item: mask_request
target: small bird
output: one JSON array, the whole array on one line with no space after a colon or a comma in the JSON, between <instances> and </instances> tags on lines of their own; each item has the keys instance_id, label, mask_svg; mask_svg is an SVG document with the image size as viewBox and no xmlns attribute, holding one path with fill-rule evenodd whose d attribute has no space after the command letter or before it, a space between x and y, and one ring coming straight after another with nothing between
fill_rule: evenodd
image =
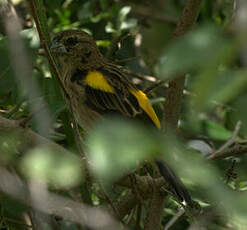
<instances>
[{"instance_id":1,"label":"small bird","mask_svg":"<svg viewBox=\"0 0 247 230\"><path fill-rule=\"evenodd\" d=\"M159 129L161 128L160 122L146 94L135 86L127 77L124 71L118 66L110 62L102 55L93 38L88 34L80 30L66 30L55 35L51 45L51 50L57 57L61 68L62 78L62 82L67 93L76 119L80 126L87 131L98 118L110 113L117 113L127 117L148 120L152 123ZM192 202L190 195L185 187L168 166L159 160L155 160L161 174L170 185L172 191L180 201L185 201L189 206Z\"/></svg>"}]
</instances>

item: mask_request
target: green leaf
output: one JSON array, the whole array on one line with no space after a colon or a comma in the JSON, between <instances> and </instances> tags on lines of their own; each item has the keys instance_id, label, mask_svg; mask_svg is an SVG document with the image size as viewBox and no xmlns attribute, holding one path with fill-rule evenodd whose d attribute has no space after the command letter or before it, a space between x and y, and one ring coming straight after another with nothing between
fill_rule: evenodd
<instances>
[{"instance_id":1,"label":"green leaf","mask_svg":"<svg viewBox=\"0 0 247 230\"><path fill-rule=\"evenodd\" d=\"M166 48L160 58L160 62L156 65L155 69L158 76L163 79L167 79L177 73L183 73L187 71L204 67L209 65L207 63L213 63L221 61L225 56L229 54L229 50L233 47L224 37L222 37L218 29L212 26L204 26L204 27L194 30L181 38L177 39Z\"/></svg>"},{"instance_id":2,"label":"green leaf","mask_svg":"<svg viewBox=\"0 0 247 230\"><path fill-rule=\"evenodd\" d=\"M221 125L215 122L209 120L205 120L205 128L207 133L210 138L215 140L224 141L228 140L231 137L232 133L232 132L226 129Z\"/></svg>"},{"instance_id":3,"label":"green leaf","mask_svg":"<svg viewBox=\"0 0 247 230\"><path fill-rule=\"evenodd\" d=\"M107 25L105 27L105 31L108 33L114 33L118 31L114 28L114 26L112 22L107 22Z\"/></svg>"},{"instance_id":4,"label":"green leaf","mask_svg":"<svg viewBox=\"0 0 247 230\"><path fill-rule=\"evenodd\" d=\"M118 20L120 23L124 21L129 13L130 13L131 9L131 7L129 6L123 6L125 7L121 8L120 12L119 10Z\"/></svg>"},{"instance_id":5,"label":"green leaf","mask_svg":"<svg viewBox=\"0 0 247 230\"><path fill-rule=\"evenodd\" d=\"M77 185L81 182L82 178L82 174L81 161L75 155L67 153L59 152L54 151L50 148L43 146L42 148L41 146L33 149L22 158L20 165L22 171L26 177L38 180L42 180L47 183L56 187L65 188L71 187Z\"/></svg>"},{"instance_id":6,"label":"green leaf","mask_svg":"<svg viewBox=\"0 0 247 230\"><path fill-rule=\"evenodd\" d=\"M215 107L216 103L224 104L229 103L241 94L247 88L247 84L246 71L221 71L217 69L212 68L206 70L194 79L194 82L192 92L195 96L190 98L191 104L194 105L197 110L209 110Z\"/></svg>"},{"instance_id":7,"label":"green leaf","mask_svg":"<svg viewBox=\"0 0 247 230\"><path fill-rule=\"evenodd\" d=\"M105 181L109 181L114 180L118 178L129 171L137 166L137 162L147 159L153 154L157 152L157 146L155 143L155 132L152 132L152 129L149 129L142 125L128 120L117 119L111 118L111 120L105 120L104 122L100 123L94 127L88 138L87 143L89 155L96 175Z\"/></svg>"}]
</instances>

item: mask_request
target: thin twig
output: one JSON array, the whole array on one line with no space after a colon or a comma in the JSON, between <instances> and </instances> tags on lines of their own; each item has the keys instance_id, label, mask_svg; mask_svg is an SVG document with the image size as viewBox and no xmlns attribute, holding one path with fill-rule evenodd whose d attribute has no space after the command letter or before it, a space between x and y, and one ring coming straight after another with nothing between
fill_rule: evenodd
<instances>
[{"instance_id":1,"label":"thin twig","mask_svg":"<svg viewBox=\"0 0 247 230\"><path fill-rule=\"evenodd\" d=\"M139 79L151 82L156 82L159 80L153 76L143 74L132 71L128 69L123 69L123 70L127 75L131 75Z\"/></svg>"},{"instance_id":2,"label":"thin twig","mask_svg":"<svg viewBox=\"0 0 247 230\"><path fill-rule=\"evenodd\" d=\"M133 217L135 213L135 209L134 207L131 211L131 212L128 217L126 222L126 226L130 226L128 225L130 224ZM136 208L137 208L137 207L136 206Z\"/></svg>"},{"instance_id":3,"label":"thin twig","mask_svg":"<svg viewBox=\"0 0 247 230\"><path fill-rule=\"evenodd\" d=\"M37 30L40 38L41 45L44 49L48 60L50 65L54 72L54 76L59 84L65 96L69 98L69 96L62 82L60 77L60 73L52 56L48 47L45 36L43 34L42 28L40 22L36 7L36 6L33 0L29 0L30 5L32 13L33 16L35 21Z\"/></svg>"},{"instance_id":4,"label":"thin twig","mask_svg":"<svg viewBox=\"0 0 247 230\"><path fill-rule=\"evenodd\" d=\"M115 215L120 221L124 226L125 224L120 216L118 211L115 205L112 201L111 199L107 194L102 184L100 183L99 183L101 190L105 199L110 205L115 214Z\"/></svg>"},{"instance_id":5,"label":"thin twig","mask_svg":"<svg viewBox=\"0 0 247 230\"><path fill-rule=\"evenodd\" d=\"M185 211L184 209L180 209L169 221L164 228L164 230L169 230L176 222L185 212Z\"/></svg>"},{"instance_id":6,"label":"thin twig","mask_svg":"<svg viewBox=\"0 0 247 230\"><path fill-rule=\"evenodd\" d=\"M165 83L164 81L159 81L155 83L145 89L144 92L147 94L159 87Z\"/></svg>"},{"instance_id":7,"label":"thin twig","mask_svg":"<svg viewBox=\"0 0 247 230\"><path fill-rule=\"evenodd\" d=\"M120 46L121 46L121 42L128 37L132 35L131 33L128 33L123 36L122 35L122 34L115 35L115 36L111 42L111 44L108 49L106 54L106 58L111 59L112 59L113 55L114 57L118 51Z\"/></svg>"},{"instance_id":8,"label":"thin twig","mask_svg":"<svg viewBox=\"0 0 247 230\"><path fill-rule=\"evenodd\" d=\"M137 57L132 57L118 60L115 60L114 63L119 64L120 63L124 63L139 59L141 57L139 56L135 56Z\"/></svg>"},{"instance_id":9,"label":"thin twig","mask_svg":"<svg viewBox=\"0 0 247 230\"><path fill-rule=\"evenodd\" d=\"M227 173L227 178L226 183L228 184L231 178L235 178L233 179L237 178L237 173L234 172L235 167L236 163L236 160L233 160L232 165L230 169L228 169L226 175Z\"/></svg>"},{"instance_id":10,"label":"thin twig","mask_svg":"<svg viewBox=\"0 0 247 230\"><path fill-rule=\"evenodd\" d=\"M206 159L210 160L214 160L223 159L228 157L237 156L244 154L246 154L247 152L247 145L243 145L237 144L233 147L231 148L229 148L221 152L216 153L218 154L211 155Z\"/></svg>"},{"instance_id":11,"label":"thin twig","mask_svg":"<svg viewBox=\"0 0 247 230\"><path fill-rule=\"evenodd\" d=\"M229 140L226 141L218 150L213 153L213 155L217 155L217 153L224 151L226 149L231 146L235 142L241 128L242 122L240 121L239 120L236 124L233 132L232 135Z\"/></svg>"},{"instance_id":12,"label":"thin twig","mask_svg":"<svg viewBox=\"0 0 247 230\"><path fill-rule=\"evenodd\" d=\"M165 124L169 124L165 126L162 126L168 128L168 126L173 129L177 129L178 120L179 120L181 104L182 104L183 94L185 79L185 74L181 74L183 75L175 76L170 80L168 84L169 84L166 100L166 108L164 112L163 121L161 121ZM178 24L177 25L173 35L173 39L175 39L182 36L193 28L194 24L195 24L199 14L202 1L203 0L187 0L180 19Z\"/></svg>"},{"instance_id":13,"label":"thin twig","mask_svg":"<svg viewBox=\"0 0 247 230\"><path fill-rule=\"evenodd\" d=\"M162 122L163 126L163 130L169 128L176 130L180 114L180 110L182 102L183 96L183 92L185 80L185 74L177 76L169 81L169 86L168 91L166 95L166 110L165 108ZM187 0L181 16L173 35L173 39L175 39L182 36L190 30L194 25L197 20L200 10L202 0ZM162 215L163 205L165 201L166 197L160 195L160 194L156 193L153 201L151 198L150 206L147 212L146 221L144 229L149 230L153 229L153 226L160 226ZM155 213L155 215L152 214Z\"/></svg>"}]
</instances>

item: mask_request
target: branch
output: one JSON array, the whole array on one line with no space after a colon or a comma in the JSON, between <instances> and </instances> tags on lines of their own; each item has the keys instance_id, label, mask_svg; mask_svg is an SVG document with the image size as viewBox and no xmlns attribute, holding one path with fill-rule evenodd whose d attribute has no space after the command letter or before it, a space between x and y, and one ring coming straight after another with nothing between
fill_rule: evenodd
<instances>
[{"instance_id":1,"label":"branch","mask_svg":"<svg viewBox=\"0 0 247 230\"><path fill-rule=\"evenodd\" d=\"M169 185L162 177L154 179L152 177L148 176L143 176L135 175L135 183L137 191L145 201L148 199L152 196L152 192L154 185L157 190L161 191L163 189L168 187ZM133 191L129 191L126 196L122 197L115 205L118 211L120 217L122 218L128 214L138 203L139 201ZM118 181L117 183L116 181L116 185L125 187L131 189L133 188L133 184L129 176L126 176Z\"/></svg>"},{"instance_id":2,"label":"branch","mask_svg":"<svg viewBox=\"0 0 247 230\"><path fill-rule=\"evenodd\" d=\"M22 140L25 145L29 147L33 146L42 145L48 146L58 152L68 152L66 149L52 141L34 132L30 129L22 126L20 125L21 121L7 119L1 116L0 117L0 135L2 134L6 135L8 133L13 133ZM20 149L22 149L21 147L20 145Z\"/></svg>"},{"instance_id":3,"label":"branch","mask_svg":"<svg viewBox=\"0 0 247 230\"><path fill-rule=\"evenodd\" d=\"M61 88L64 95L68 100L65 101L67 102L70 112L71 116L74 129L73 128L75 139L75 140L78 151L82 157L84 165L85 173L86 178L89 183L91 182L91 176L89 172L89 168L87 160L81 143L81 139L76 120L73 111L71 103L69 99L70 98L62 82L60 75L60 73L57 67L53 57L50 52L47 42L48 38L48 34L47 29L48 27L46 22L44 13L42 13L43 5L42 1L40 0L29 0L33 16L35 20L36 25L39 35L42 46L44 48L46 56L50 64L53 75L59 84L60 88ZM38 15L38 9L41 11ZM37 9L37 6L40 8ZM46 32L46 37L45 35Z\"/></svg>"},{"instance_id":4,"label":"branch","mask_svg":"<svg viewBox=\"0 0 247 230\"><path fill-rule=\"evenodd\" d=\"M181 216L185 213L184 209L180 209L169 221L166 225L164 229L165 230L169 230L171 227L172 229L172 227Z\"/></svg>"},{"instance_id":5,"label":"branch","mask_svg":"<svg viewBox=\"0 0 247 230\"><path fill-rule=\"evenodd\" d=\"M219 152L217 152L217 154L210 155L208 158L210 160L215 160L222 159L233 156L238 156L244 154L246 154L247 152L247 145L244 145L236 144L236 146L227 149Z\"/></svg>"},{"instance_id":6,"label":"branch","mask_svg":"<svg viewBox=\"0 0 247 230\"><path fill-rule=\"evenodd\" d=\"M180 109L181 105L185 79L184 75L178 76L169 81L169 85L168 90L166 97L166 108L164 111L164 115L162 123L166 124L174 130L176 129L180 113ZM183 10L183 12L174 32L173 39L183 35L191 29L194 25L198 17L202 0L187 0L186 4ZM153 229L153 226L160 226L160 224L165 197L160 195L156 192L154 195L153 200L151 200L150 207L147 211L147 217L149 217L148 222L145 223L145 230ZM152 214L155 213L155 215Z\"/></svg>"},{"instance_id":7,"label":"branch","mask_svg":"<svg viewBox=\"0 0 247 230\"><path fill-rule=\"evenodd\" d=\"M208 158L210 160L223 159L227 157L234 156L236 156L247 153L247 145L243 144L236 143L236 139L240 130L242 123L241 121L238 121L232 134L232 135L229 140L226 141L219 149L212 153L211 154ZM235 142L236 144L236 145L232 147L229 147L234 144Z\"/></svg>"},{"instance_id":8,"label":"branch","mask_svg":"<svg viewBox=\"0 0 247 230\"><path fill-rule=\"evenodd\" d=\"M182 76L177 76L171 80L169 81L169 85L167 94L166 99L166 108L164 112L163 122L164 124L168 124L172 129L177 128L177 125L180 113L180 109L182 101L182 97L183 93L185 77L184 75L180 75ZM191 29L194 25L198 17L202 0L187 0L186 4L179 22L175 30L173 35L173 39L176 39L178 37L182 36Z\"/></svg>"},{"instance_id":9,"label":"branch","mask_svg":"<svg viewBox=\"0 0 247 230\"><path fill-rule=\"evenodd\" d=\"M40 21L40 16L38 13L38 11L34 0L29 0L30 7L34 18L39 36L41 44L41 45L44 49L46 54L46 56L51 67L53 74L53 75L59 84L64 94L65 95L69 97L65 89L61 80L59 71L58 70L55 62L50 52L48 45L47 46L48 34L46 37L43 32L45 30ZM41 4L39 0L39 5L42 5ZM42 6L40 6L41 9ZM37 3L37 0L36 1Z\"/></svg>"},{"instance_id":10,"label":"branch","mask_svg":"<svg viewBox=\"0 0 247 230\"><path fill-rule=\"evenodd\" d=\"M223 151L224 150L225 150L233 144L235 143L233 142L235 142L240 130L242 123L241 121L238 121L232 134L231 138L225 143L216 151L211 155L217 155L218 153Z\"/></svg>"},{"instance_id":11,"label":"branch","mask_svg":"<svg viewBox=\"0 0 247 230\"><path fill-rule=\"evenodd\" d=\"M150 198L149 209L145 211L147 211L147 215L145 219L145 225L144 230L149 230L154 229L154 225L155 227L155 229L160 229L161 223L161 219L163 211L163 207L165 200L167 197L160 193L159 190L155 189L154 188L151 199Z\"/></svg>"}]
</instances>

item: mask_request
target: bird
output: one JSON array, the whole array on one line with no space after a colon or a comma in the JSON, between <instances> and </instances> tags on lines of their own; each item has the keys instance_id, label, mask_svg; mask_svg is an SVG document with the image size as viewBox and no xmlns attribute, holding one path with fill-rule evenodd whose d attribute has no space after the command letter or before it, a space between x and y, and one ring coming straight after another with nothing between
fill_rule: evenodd
<instances>
[{"instance_id":1,"label":"bird","mask_svg":"<svg viewBox=\"0 0 247 230\"><path fill-rule=\"evenodd\" d=\"M152 105L147 95L133 84L121 67L113 63L103 56L92 36L82 30L76 29L70 29L58 33L53 37L50 48L52 53L55 54L61 71L61 80L67 95L67 100L69 100L77 122L87 133L96 121L107 114L119 114L129 118L142 119L148 121L156 126L157 129L161 129L161 124ZM169 184L172 192L180 201L192 205L192 200L190 194L184 185L169 166L160 160L155 160L160 173Z\"/></svg>"}]
</instances>

